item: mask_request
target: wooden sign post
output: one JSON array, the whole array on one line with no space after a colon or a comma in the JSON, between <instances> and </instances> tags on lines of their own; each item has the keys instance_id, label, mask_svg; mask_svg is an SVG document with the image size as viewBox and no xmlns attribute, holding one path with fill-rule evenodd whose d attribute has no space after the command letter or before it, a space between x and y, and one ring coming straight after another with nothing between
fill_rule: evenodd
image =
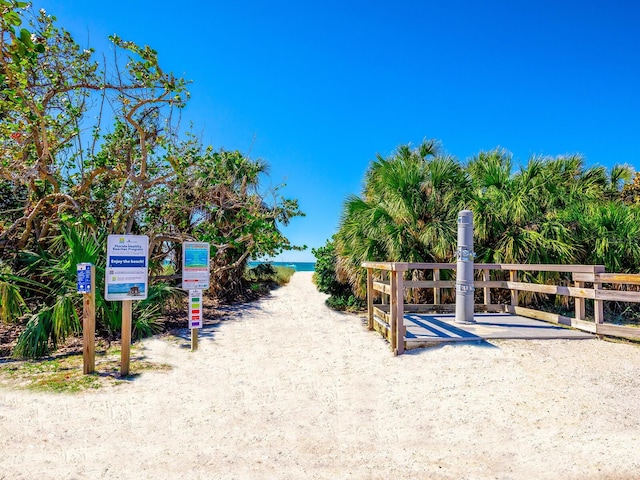
<instances>
[{"instance_id":1,"label":"wooden sign post","mask_svg":"<svg viewBox=\"0 0 640 480\"><path fill-rule=\"evenodd\" d=\"M198 329L196 328L192 328L191 331L191 351L196 351L198 348Z\"/></svg>"},{"instance_id":2,"label":"wooden sign post","mask_svg":"<svg viewBox=\"0 0 640 480\"><path fill-rule=\"evenodd\" d=\"M133 235L109 235L107 247L107 265L105 275L105 299L109 301L122 301L121 357L121 376L129 376L131 334L132 330L132 300L146 300L148 291L148 247L149 241L147 236Z\"/></svg>"},{"instance_id":3,"label":"wooden sign post","mask_svg":"<svg viewBox=\"0 0 640 480\"><path fill-rule=\"evenodd\" d=\"M77 265L77 292L83 294L83 374L92 374L95 370L95 265L88 263L82 263Z\"/></svg>"},{"instance_id":4,"label":"wooden sign post","mask_svg":"<svg viewBox=\"0 0 640 480\"><path fill-rule=\"evenodd\" d=\"M132 300L122 300L122 318L121 341L121 376L129 376L130 360L130 353L132 318Z\"/></svg>"}]
</instances>

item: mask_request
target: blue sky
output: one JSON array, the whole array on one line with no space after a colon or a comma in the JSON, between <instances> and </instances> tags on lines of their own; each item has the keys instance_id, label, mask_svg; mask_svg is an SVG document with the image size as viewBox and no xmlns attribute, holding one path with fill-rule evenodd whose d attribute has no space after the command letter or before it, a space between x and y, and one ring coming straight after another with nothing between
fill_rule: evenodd
<instances>
[{"instance_id":1,"label":"blue sky","mask_svg":"<svg viewBox=\"0 0 640 480\"><path fill-rule=\"evenodd\" d=\"M283 195L298 199L306 217L294 220L284 231L293 243L309 245L308 251L283 254L282 261L313 260L310 248L320 246L336 231L345 196L360 193L365 170L378 153L387 157L399 144L418 144L426 137L440 140L445 151L463 161L483 150L502 147L512 152L517 163L525 163L531 155L583 154L588 165L627 163L640 170L640 6L632 1L402 1L196 1L180 3L157 0L112 0L106 3L83 0L41 0L33 4L58 17L58 24L70 31L81 46L107 50L106 38L110 33L157 49L162 67L193 81L190 101L183 114L183 122L192 121L206 143L265 160L270 166L269 184L287 184Z\"/></svg>"}]
</instances>

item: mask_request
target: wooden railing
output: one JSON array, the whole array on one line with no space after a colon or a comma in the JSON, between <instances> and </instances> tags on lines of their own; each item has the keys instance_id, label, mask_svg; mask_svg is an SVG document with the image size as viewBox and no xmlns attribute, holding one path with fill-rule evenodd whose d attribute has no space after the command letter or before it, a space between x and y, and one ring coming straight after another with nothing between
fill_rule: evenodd
<instances>
[{"instance_id":1,"label":"wooden railing","mask_svg":"<svg viewBox=\"0 0 640 480\"><path fill-rule=\"evenodd\" d=\"M476 276L475 289L482 289L482 303L476 303L474 309L478 311L505 312L569 326L598 335L640 339L640 328L605 323L604 312L604 301L640 303L640 292L615 289L610 286L640 285L640 275L607 273L602 265L569 265L475 264ZM367 269L368 328L377 330L389 340L394 353L401 355L410 339L405 338L404 312L420 313L455 310L455 301L448 303L443 302L443 291L452 299L455 294L455 280L441 280L442 271L450 271L448 277L455 278L456 264L387 262L366 262L361 265ZM519 305L519 293L559 295L574 298L574 317L539 310ZM522 281L522 272L555 272L564 274L566 285L544 284ZM406 298L413 289L432 289L432 303L413 304L406 302ZM492 292L495 288L510 292L508 302L492 302ZM423 271L418 277L432 277L427 280L407 280L408 271ZM593 301L593 321L586 318L586 301ZM373 304L376 297L380 297L380 303Z\"/></svg>"}]
</instances>

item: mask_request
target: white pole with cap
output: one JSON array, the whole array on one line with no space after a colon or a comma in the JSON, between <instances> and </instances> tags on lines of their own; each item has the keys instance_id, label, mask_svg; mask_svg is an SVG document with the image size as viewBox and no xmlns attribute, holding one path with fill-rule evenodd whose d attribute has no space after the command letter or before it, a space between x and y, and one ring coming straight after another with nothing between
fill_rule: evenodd
<instances>
[{"instance_id":1,"label":"white pole with cap","mask_svg":"<svg viewBox=\"0 0 640 480\"><path fill-rule=\"evenodd\" d=\"M474 258L475 254L473 250L473 212L469 210L463 210L459 212L457 221L458 225L457 249L456 300L455 321L462 323L469 323L474 322Z\"/></svg>"}]
</instances>

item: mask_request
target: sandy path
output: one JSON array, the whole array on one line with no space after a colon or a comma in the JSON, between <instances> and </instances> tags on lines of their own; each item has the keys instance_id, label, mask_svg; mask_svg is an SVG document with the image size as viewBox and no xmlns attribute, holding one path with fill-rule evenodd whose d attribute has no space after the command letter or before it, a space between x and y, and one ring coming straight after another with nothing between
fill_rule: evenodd
<instances>
[{"instance_id":1,"label":"sandy path","mask_svg":"<svg viewBox=\"0 0 640 480\"><path fill-rule=\"evenodd\" d=\"M275 291L271 297L229 315L229 320L203 331L199 351L192 353L177 343L155 338L144 343L149 358L175 365L171 372L150 372L124 386L76 395L47 395L0 389L0 479L178 479L406 479L623 479L640 478L640 347L597 341L501 341L490 346L464 345L425 349L394 358L382 338L364 328L359 317L329 311L323 304L325 296L315 291L308 273L295 273L290 285Z\"/></svg>"}]
</instances>

